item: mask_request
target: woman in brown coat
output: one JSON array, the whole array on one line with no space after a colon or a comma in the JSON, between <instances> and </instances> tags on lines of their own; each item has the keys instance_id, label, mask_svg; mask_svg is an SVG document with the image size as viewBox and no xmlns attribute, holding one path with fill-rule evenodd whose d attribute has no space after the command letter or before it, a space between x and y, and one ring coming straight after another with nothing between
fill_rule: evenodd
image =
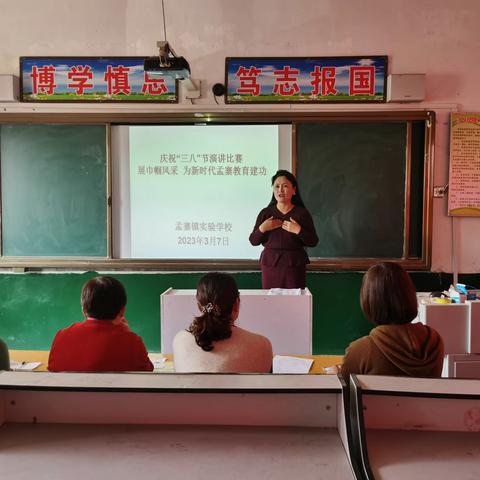
<instances>
[{"instance_id":1,"label":"woman in brown coat","mask_svg":"<svg viewBox=\"0 0 480 480\"><path fill-rule=\"evenodd\" d=\"M417 304L416 291L412 281L407 272L398 264L391 262L385 262L373 266L364 274L360 295L360 304L365 317L376 326L369 335L353 341L347 349L341 369L341 373L348 382L350 373L364 374L422 377L440 377L442 370L444 354L444 345L441 337L434 329L421 323L410 323L417 317Z\"/></svg>"}]
</instances>

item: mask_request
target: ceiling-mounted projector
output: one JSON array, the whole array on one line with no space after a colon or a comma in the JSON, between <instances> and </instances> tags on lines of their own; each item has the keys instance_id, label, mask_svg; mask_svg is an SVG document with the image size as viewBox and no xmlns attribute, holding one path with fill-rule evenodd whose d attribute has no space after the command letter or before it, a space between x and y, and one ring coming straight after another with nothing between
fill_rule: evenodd
<instances>
[{"instance_id":1,"label":"ceiling-mounted projector","mask_svg":"<svg viewBox=\"0 0 480 480\"><path fill-rule=\"evenodd\" d=\"M187 60L183 57L178 57L170 46L168 42L164 41L160 41L156 43L159 48L159 55L154 57L147 57L144 61L144 70L148 76L153 78L166 77L174 78L180 80L190 78L190 68Z\"/></svg>"}]
</instances>

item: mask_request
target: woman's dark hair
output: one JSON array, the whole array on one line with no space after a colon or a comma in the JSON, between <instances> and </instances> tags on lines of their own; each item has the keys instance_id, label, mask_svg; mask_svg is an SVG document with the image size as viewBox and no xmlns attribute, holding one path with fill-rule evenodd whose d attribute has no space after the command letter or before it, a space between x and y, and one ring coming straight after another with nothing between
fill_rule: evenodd
<instances>
[{"instance_id":1,"label":"woman's dark hair","mask_svg":"<svg viewBox=\"0 0 480 480\"><path fill-rule=\"evenodd\" d=\"M100 320L111 320L115 319L121 310L127 304L127 298L125 290L122 284L115 278L108 276L100 276L90 280L83 286L81 297L81 303L83 311L90 317Z\"/></svg>"},{"instance_id":2,"label":"woman's dark hair","mask_svg":"<svg viewBox=\"0 0 480 480\"><path fill-rule=\"evenodd\" d=\"M295 193L292 198L292 204L303 207L305 206L301 197L298 186L297 181L294 175L290 172L286 170L279 170L271 177L271 183L272 187L277 178L281 177L285 177L292 185L295 189ZM269 205L276 205L275 195L272 193L272 197Z\"/></svg>"},{"instance_id":3,"label":"woman's dark hair","mask_svg":"<svg viewBox=\"0 0 480 480\"><path fill-rule=\"evenodd\" d=\"M366 272L363 278L360 295L360 302L363 313L368 320L377 325L390 324L406 324L411 322L417 315L417 303L416 290L410 277L400 264L392 262L384 262L373 266Z\"/></svg>"},{"instance_id":4,"label":"woman's dark hair","mask_svg":"<svg viewBox=\"0 0 480 480\"><path fill-rule=\"evenodd\" d=\"M219 340L225 339L231 337L232 325L232 310L239 295L238 289L234 278L229 275L224 273L213 272L205 275L201 278L198 284L196 298L198 306L202 314L194 319L187 331L194 335L197 345L201 347L204 351L209 351L213 349L213 342Z\"/></svg>"}]
</instances>

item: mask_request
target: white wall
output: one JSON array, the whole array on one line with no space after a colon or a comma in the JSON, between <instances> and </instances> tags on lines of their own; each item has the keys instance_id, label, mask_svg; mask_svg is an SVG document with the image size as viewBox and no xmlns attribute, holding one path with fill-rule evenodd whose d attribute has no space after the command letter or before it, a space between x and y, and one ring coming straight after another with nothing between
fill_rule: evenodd
<instances>
[{"instance_id":1,"label":"white wall","mask_svg":"<svg viewBox=\"0 0 480 480\"><path fill-rule=\"evenodd\" d=\"M269 56L389 55L389 73L426 73L427 97L425 103L412 105L410 109L427 108L436 110L438 115L434 175L434 185L444 185L448 179L449 114L452 110L480 112L480 96L477 92L480 69L478 58L480 47L480 0L228 0L165 0L167 37L176 52L188 58L194 78L202 80L202 98L196 103L216 108L210 89L214 83L223 82L225 56ZM58 55L80 56L137 55L153 55L157 54L156 41L163 39L162 0L0 0L0 74L18 74L19 56ZM458 218L453 221L446 214L446 199L434 199L433 252L432 270L452 272L452 237L458 272L480 272L480 249L477 245L480 234L480 218ZM406 108L398 105L366 105L365 109ZM0 104L0 111L12 111L26 106ZM296 108L319 110L327 107L301 106ZM188 108L180 105L173 108Z\"/></svg>"}]
</instances>

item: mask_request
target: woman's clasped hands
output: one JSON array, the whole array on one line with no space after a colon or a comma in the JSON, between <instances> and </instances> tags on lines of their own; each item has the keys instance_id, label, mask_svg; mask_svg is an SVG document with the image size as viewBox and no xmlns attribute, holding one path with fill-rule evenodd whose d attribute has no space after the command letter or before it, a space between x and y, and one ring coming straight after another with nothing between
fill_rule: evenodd
<instances>
[{"instance_id":1,"label":"woman's clasped hands","mask_svg":"<svg viewBox=\"0 0 480 480\"><path fill-rule=\"evenodd\" d=\"M274 219L273 216L271 216L261 223L259 227L260 232L265 233L272 230L276 229L282 226L282 221L278 219Z\"/></svg>"},{"instance_id":2,"label":"woman's clasped hands","mask_svg":"<svg viewBox=\"0 0 480 480\"><path fill-rule=\"evenodd\" d=\"M290 216L290 221L286 220L285 219L282 223L282 228L287 231L294 234L299 234L301 230L301 226L292 218Z\"/></svg>"},{"instance_id":3,"label":"woman's clasped hands","mask_svg":"<svg viewBox=\"0 0 480 480\"><path fill-rule=\"evenodd\" d=\"M301 230L301 226L292 218L290 216L290 220L284 220L276 219L271 216L260 224L259 228L260 232L264 233L281 227L283 229L291 233L295 234L299 234Z\"/></svg>"}]
</instances>

